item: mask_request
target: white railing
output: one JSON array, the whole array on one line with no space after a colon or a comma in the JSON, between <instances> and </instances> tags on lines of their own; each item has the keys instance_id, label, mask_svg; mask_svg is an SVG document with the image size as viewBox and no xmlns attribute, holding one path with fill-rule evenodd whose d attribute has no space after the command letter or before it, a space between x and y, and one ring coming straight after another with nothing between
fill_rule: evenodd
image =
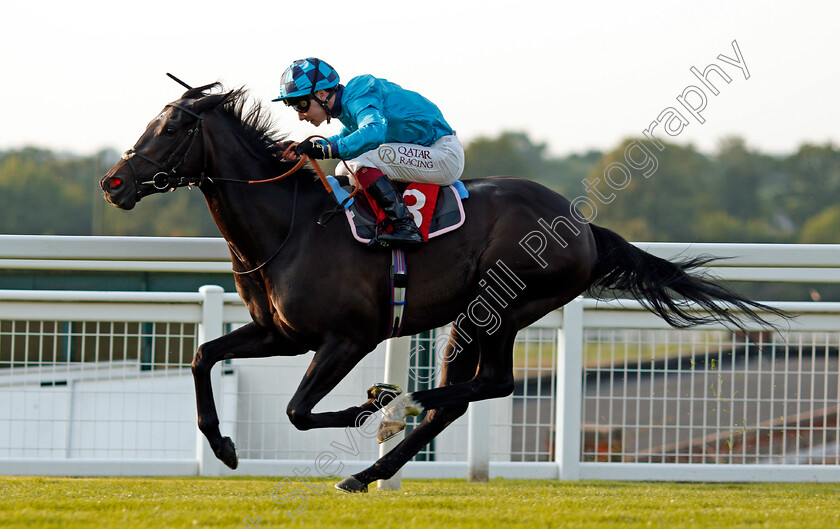
<instances>
[{"instance_id":1,"label":"white railing","mask_svg":"<svg viewBox=\"0 0 840 529\"><path fill-rule=\"evenodd\" d=\"M840 346L840 303L788 303L778 305L800 316L782 333L756 333L749 348L743 337L714 326L676 332L632 302L599 303L581 298L542 319L517 338L517 392L511 397L472 405L468 415L451 425L425 454L430 461L413 461L405 467L404 477L463 477L488 471L490 476L577 479L840 481L837 415L837 351ZM196 430L192 379L187 366L196 345L250 319L237 296L209 287L187 293L39 291L0 290L0 473L66 475L113 474L227 474ZM223 433L236 441L241 460L237 474L317 474L317 457L328 452L335 456L331 469L345 476L369 465L379 454L376 444L361 430L297 432L283 412L311 356L291 359L235 360L212 371ZM0 265L10 269L221 271L230 269L226 246L221 239L181 239L0 236ZM638 245L661 256L708 254L737 257L721 263L714 273L733 279L836 282L840 248L831 245ZM317 409L341 409L363 400L363 389L385 376L385 355L374 352Z\"/></svg>"},{"instance_id":2,"label":"white railing","mask_svg":"<svg viewBox=\"0 0 840 529\"><path fill-rule=\"evenodd\" d=\"M227 272L231 270L229 249L223 239L206 237L115 237L0 235L0 269L69 270L96 270L203 273L208 272ZM727 258L716 262L710 267L718 277L729 280L803 282L840 282L840 245L820 244L645 243L635 243L638 247L655 255L667 258L709 255Z\"/></svg>"},{"instance_id":3,"label":"white railing","mask_svg":"<svg viewBox=\"0 0 840 529\"><path fill-rule=\"evenodd\" d=\"M0 235L0 269L118 271L177 272L190 273L231 272L230 256L225 240L218 238L186 237L112 237Z\"/></svg>"},{"instance_id":4,"label":"white railing","mask_svg":"<svg viewBox=\"0 0 840 529\"><path fill-rule=\"evenodd\" d=\"M840 481L840 449L837 423L840 332L840 303L773 303L798 317L777 334L755 327L756 332L748 337L711 324L697 331L667 330L661 320L629 301L605 304L579 298L564 308L559 361L562 395L569 402L557 405L559 477L565 479L757 481ZM590 447L584 448L582 430L590 432ZM588 390L582 386L581 370L591 379ZM587 349L588 366L582 365L582 350ZM797 458L806 464L791 464Z\"/></svg>"}]
</instances>

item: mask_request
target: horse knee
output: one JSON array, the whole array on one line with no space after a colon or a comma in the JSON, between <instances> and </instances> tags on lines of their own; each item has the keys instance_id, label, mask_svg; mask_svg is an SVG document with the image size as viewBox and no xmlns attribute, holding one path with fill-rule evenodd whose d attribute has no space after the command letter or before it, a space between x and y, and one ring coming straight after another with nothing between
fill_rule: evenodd
<instances>
[{"instance_id":1,"label":"horse knee","mask_svg":"<svg viewBox=\"0 0 840 529\"><path fill-rule=\"evenodd\" d=\"M311 412L305 412L301 409L289 406L286 411L290 421L297 429L303 431L311 429L312 420L312 416Z\"/></svg>"},{"instance_id":2,"label":"horse knee","mask_svg":"<svg viewBox=\"0 0 840 529\"><path fill-rule=\"evenodd\" d=\"M191 362L191 370L194 376L206 371L205 362L205 356L203 352L203 346L199 346L195 353Z\"/></svg>"},{"instance_id":3,"label":"horse knee","mask_svg":"<svg viewBox=\"0 0 840 529\"><path fill-rule=\"evenodd\" d=\"M210 342L202 344L198 347L193 357L191 364L191 368L193 375L208 374L215 363L216 363L217 359L208 346Z\"/></svg>"}]
</instances>

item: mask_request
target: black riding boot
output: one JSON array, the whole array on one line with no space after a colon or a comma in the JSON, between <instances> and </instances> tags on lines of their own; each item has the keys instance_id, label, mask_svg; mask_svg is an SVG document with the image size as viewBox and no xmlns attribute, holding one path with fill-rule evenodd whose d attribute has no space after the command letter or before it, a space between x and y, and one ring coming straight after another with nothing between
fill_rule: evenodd
<instances>
[{"instance_id":1,"label":"black riding boot","mask_svg":"<svg viewBox=\"0 0 840 529\"><path fill-rule=\"evenodd\" d=\"M366 188L368 195L374 199L386 215L393 228L392 233L381 233L374 239L384 246L395 245L410 245L422 243L423 239L420 231L416 225L405 204L402 197L396 190L386 176L381 176Z\"/></svg>"}]
</instances>

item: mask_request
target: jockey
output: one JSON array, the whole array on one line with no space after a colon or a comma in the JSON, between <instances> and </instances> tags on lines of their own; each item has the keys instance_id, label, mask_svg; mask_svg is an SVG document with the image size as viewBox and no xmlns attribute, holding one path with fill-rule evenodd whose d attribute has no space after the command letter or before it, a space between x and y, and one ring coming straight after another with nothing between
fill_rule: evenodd
<instances>
[{"instance_id":1,"label":"jockey","mask_svg":"<svg viewBox=\"0 0 840 529\"><path fill-rule=\"evenodd\" d=\"M342 131L326 140L305 141L296 145L295 152L299 155L305 154L313 159L343 158L355 173L359 183L384 212L394 232L381 234L376 238L383 244L420 244L423 239L401 196L389 180L449 185L460 179L464 166L464 149L436 105L417 93L403 89L397 84L369 75L354 77L344 85L339 83L339 75L329 64L316 58L296 60L282 75L279 97L272 101L281 101L298 112L298 118L317 126L336 117L343 125ZM339 166L336 173L350 176L344 166Z\"/></svg>"}]
</instances>

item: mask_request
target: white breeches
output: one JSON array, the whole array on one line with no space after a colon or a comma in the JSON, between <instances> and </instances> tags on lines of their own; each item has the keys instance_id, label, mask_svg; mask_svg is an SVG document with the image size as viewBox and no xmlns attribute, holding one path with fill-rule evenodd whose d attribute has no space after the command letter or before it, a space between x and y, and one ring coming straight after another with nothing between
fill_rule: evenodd
<instances>
[{"instance_id":1,"label":"white breeches","mask_svg":"<svg viewBox=\"0 0 840 529\"><path fill-rule=\"evenodd\" d=\"M397 181L428 183L440 185L450 185L459 179L464 170L464 149L457 137L453 134L442 137L430 146L399 143L385 143L374 149L346 162L354 172L363 167L370 167L378 169L391 179ZM336 174L352 177L343 163L339 163L336 169Z\"/></svg>"}]
</instances>

